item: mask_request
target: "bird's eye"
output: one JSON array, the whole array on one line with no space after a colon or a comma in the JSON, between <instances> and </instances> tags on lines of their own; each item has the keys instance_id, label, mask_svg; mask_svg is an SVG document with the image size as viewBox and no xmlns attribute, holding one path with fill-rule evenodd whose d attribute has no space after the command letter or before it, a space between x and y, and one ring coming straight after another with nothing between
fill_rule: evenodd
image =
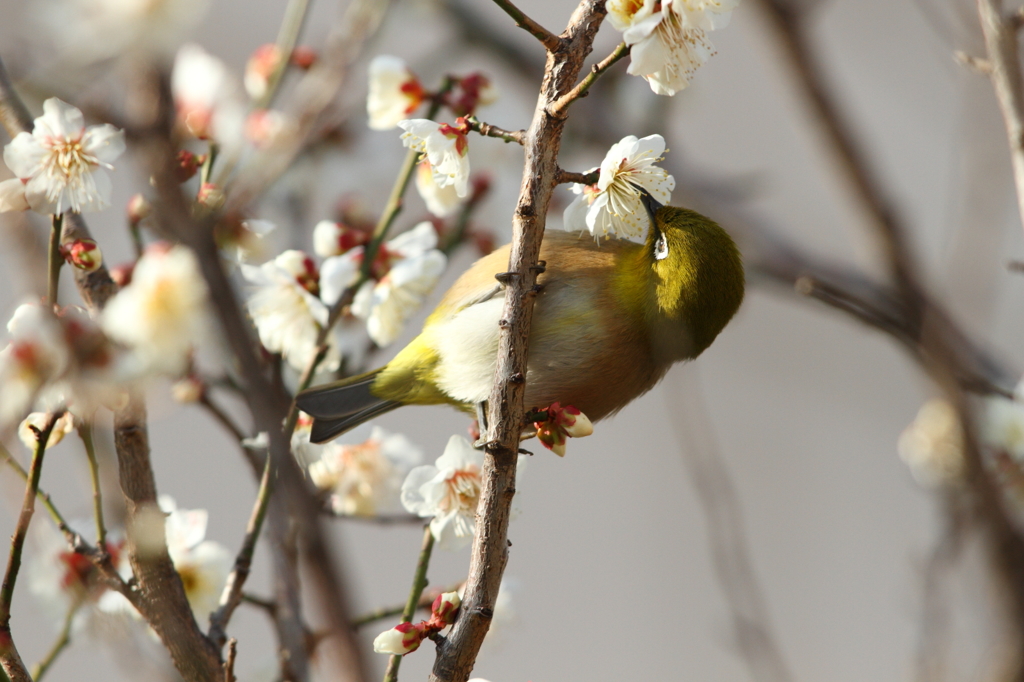
<instances>
[{"instance_id":1,"label":"bird's eye","mask_svg":"<svg viewBox=\"0 0 1024 682\"><path fill-rule=\"evenodd\" d=\"M667 241L664 235L661 235L656 242L654 255L657 260L661 260L667 257L669 252Z\"/></svg>"}]
</instances>

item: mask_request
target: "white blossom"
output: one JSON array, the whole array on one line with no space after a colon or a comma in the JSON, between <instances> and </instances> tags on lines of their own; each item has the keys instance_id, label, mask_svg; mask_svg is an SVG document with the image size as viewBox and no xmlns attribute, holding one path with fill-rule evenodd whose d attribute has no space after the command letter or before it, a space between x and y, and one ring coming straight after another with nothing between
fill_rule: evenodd
<instances>
[{"instance_id":1,"label":"white blossom","mask_svg":"<svg viewBox=\"0 0 1024 682\"><path fill-rule=\"evenodd\" d=\"M26 417L19 426L18 433L19 438L28 450L34 451L38 445L39 440L36 432L43 432L51 417L50 413L40 412L33 412ZM54 447L62 441L64 437L74 429L74 416L69 412L64 412L55 422L47 441L47 449Z\"/></svg>"},{"instance_id":2,"label":"white blossom","mask_svg":"<svg viewBox=\"0 0 1024 682\"><path fill-rule=\"evenodd\" d=\"M179 49L175 59L171 82L172 92L179 120L191 134L200 139L212 139L234 150L242 140L245 129L247 104L238 80L225 64L195 44L186 44Z\"/></svg>"},{"instance_id":3,"label":"white blossom","mask_svg":"<svg viewBox=\"0 0 1024 682\"><path fill-rule=\"evenodd\" d=\"M58 214L68 211L99 210L109 205L112 188L107 170L114 168L111 164L125 149L123 132L109 124L86 127L80 110L56 98L49 98L43 104L44 115L35 119L32 132L20 132L4 149L4 162L24 184L24 198L31 209L44 214ZM15 185L9 183L5 188L5 204L17 207L20 203Z\"/></svg>"},{"instance_id":4,"label":"white blossom","mask_svg":"<svg viewBox=\"0 0 1024 682\"><path fill-rule=\"evenodd\" d=\"M683 17L690 26L707 31L718 30L726 27L730 21L731 13L739 4L740 0L672 0L673 8Z\"/></svg>"},{"instance_id":5,"label":"white blossom","mask_svg":"<svg viewBox=\"0 0 1024 682\"><path fill-rule=\"evenodd\" d=\"M370 128L376 130L389 130L394 128L416 110L425 98L426 94L421 84L402 59L388 55L379 55L372 60L369 66L369 74L367 108Z\"/></svg>"},{"instance_id":6,"label":"white blossom","mask_svg":"<svg viewBox=\"0 0 1024 682\"><path fill-rule=\"evenodd\" d=\"M664 139L658 134L639 139L634 136L627 136L610 148L601 166L598 182L593 186L574 185L572 189L578 195L563 213L565 231L588 231L598 239L605 236L642 237L650 220L641 201L641 188L647 191L660 203L668 204L676 181L663 169L654 165L661 160L665 149Z\"/></svg>"},{"instance_id":7,"label":"white blossom","mask_svg":"<svg viewBox=\"0 0 1024 682\"><path fill-rule=\"evenodd\" d=\"M70 362L70 355L61 326L55 316L42 305L22 304L15 311L7 326L11 341L0 353L0 427L22 419L29 410L44 387L64 373Z\"/></svg>"},{"instance_id":8,"label":"white blossom","mask_svg":"<svg viewBox=\"0 0 1024 682\"><path fill-rule=\"evenodd\" d=\"M962 476L965 464L963 453L963 433L957 413L949 402L939 399L933 399L926 402L920 409L914 420L903 432L898 441L898 451L901 458L907 465L916 481L922 486L931 488L955 482Z\"/></svg>"},{"instance_id":9,"label":"white blossom","mask_svg":"<svg viewBox=\"0 0 1024 682\"><path fill-rule=\"evenodd\" d=\"M453 185L440 186L435 180L433 171L429 161L423 161L418 166L415 178L417 191L425 203L429 212L434 215L441 218L447 217L457 211L463 202Z\"/></svg>"},{"instance_id":10,"label":"white blossom","mask_svg":"<svg viewBox=\"0 0 1024 682\"><path fill-rule=\"evenodd\" d=\"M1024 463L1024 403L1000 397L988 397L985 402L985 409L981 432L984 442L991 447L1007 454L1017 463Z\"/></svg>"},{"instance_id":11,"label":"white blossom","mask_svg":"<svg viewBox=\"0 0 1024 682\"><path fill-rule=\"evenodd\" d=\"M436 248L437 234L430 222L424 222L381 246L386 257L390 256L394 261L386 275L377 282L366 282L356 294L351 308L352 314L367 321L367 330L372 340L379 346L383 347L393 343L401 332L405 322L420 306L439 280L447 261L446 256Z\"/></svg>"},{"instance_id":12,"label":"white blossom","mask_svg":"<svg viewBox=\"0 0 1024 682\"><path fill-rule=\"evenodd\" d=\"M691 17L698 18L698 13L686 5L682 13L674 0L665 0L659 3L655 0L610 0L608 4L609 20L617 29L623 32L623 39L630 48L631 63L626 73L644 77L656 94L670 96L685 88L696 69L706 62L715 51L707 39L704 29L692 23ZM701 26L709 22L708 15L701 13ZM691 4L695 7L700 4L699 0Z\"/></svg>"},{"instance_id":13,"label":"white blossom","mask_svg":"<svg viewBox=\"0 0 1024 682\"><path fill-rule=\"evenodd\" d=\"M168 553L182 581L188 601L198 622L207 622L209 616L218 606L219 598L231 568L233 557L225 547L214 541L205 539L209 513L203 509L191 510L179 509L172 498L163 494L159 501L160 507L167 515L164 525Z\"/></svg>"},{"instance_id":14,"label":"white blossom","mask_svg":"<svg viewBox=\"0 0 1024 682\"><path fill-rule=\"evenodd\" d=\"M301 251L289 250L261 266L241 265L242 276L252 285L246 306L259 334L261 342L268 351L279 353L297 371L303 371L316 353L318 336L321 328L328 323L330 308L358 275L358 253L352 252L325 260L319 271L314 261ZM335 326L328 337L328 351L321 365L324 371L333 371L339 368L342 356L362 357L361 333L342 319Z\"/></svg>"},{"instance_id":15,"label":"white blossom","mask_svg":"<svg viewBox=\"0 0 1024 682\"><path fill-rule=\"evenodd\" d=\"M332 508L339 514L355 516L372 516L400 510L399 495L403 481L410 469L422 462L422 453L403 435L390 433L379 427L374 427L368 439L357 444L343 444L333 441L323 449L319 460L309 466L310 479L320 490L329 491Z\"/></svg>"},{"instance_id":16,"label":"white blossom","mask_svg":"<svg viewBox=\"0 0 1024 682\"><path fill-rule=\"evenodd\" d=\"M444 452L433 465L419 466L411 471L402 486L401 497L403 506L410 512L424 518L433 517L430 523L430 529L439 547L446 549L457 549L469 544L475 532L475 517L482 485L480 475L484 456L482 452L473 448L465 438L454 434L449 440ZM523 465L523 458L521 455L517 472L517 481Z\"/></svg>"},{"instance_id":17,"label":"white blossom","mask_svg":"<svg viewBox=\"0 0 1024 682\"><path fill-rule=\"evenodd\" d=\"M68 61L80 65L122 55L135 57L149 55L161 57L172 53L186 33L203 19L208 5L208 0L50 0L41 4L41 18L52 35L53 44Z\"/></svg>"},{"instance_id":18,"label":"white blossom","mask_svg":"<svg viewBox=\"0 0 1024 682\"><path fill-rule=\"evenodd\" d=\"M125 617L135 611L123 596L107 588L90 558L73 552L64 536L55 526L45 519L33 524L30 550L27 554L25 571L29 591L39 600L42 612L57 626L62 624L69 610L77 604L78 610L72 625L72 632L91 635L122 634L132 620ZM124 580L132 576L121 534L114 529L107 533L106 546L113 565ZM84 530L92 526L91 520L72 520L71 527Z\"/></svg>"},{"instance_id":19,"label":"white blossom","mask_svg":"<svg viewBox=\"0 0 1024 682\"><path fill-rule=\"evenodd\" d=\"M412 119L398 122L398 126L405 131L401 137L404 145L425 155L431 166L435 182L440 187L453 186L458 196L463 198L468 195L468 183L470 171L467 134L469 130L468 125L463 119L458 119L455 126L439 123L425 119Z\"/></svg>"},{"instance_id":20,"label":"white blossom","mask_svg":"<svg viewBox=\"0 0 1024 682\"><path fill-rule=\"evenodd\" d=\"M109 337L129 347L132 351L138 373L160 372L179 376L185 369L194 346L208 336L210 325L207 308L207 289L194 254L184 246L170 246L162 243L150 246L136 264L130 284L115 295L104 310L101 317L102 328Z\"/></svg>"},{"instance_id":21,"label":"white blossom","mask_svg":"<svg viewBox=\"0 0 1024 682\"><path fill-rule=\"evenodd\" d=\"M25 193L25 183L19 178L14 178L0 182L0 213L7 212L27 211L31 209Z\"/></svg>"}]
</instances>

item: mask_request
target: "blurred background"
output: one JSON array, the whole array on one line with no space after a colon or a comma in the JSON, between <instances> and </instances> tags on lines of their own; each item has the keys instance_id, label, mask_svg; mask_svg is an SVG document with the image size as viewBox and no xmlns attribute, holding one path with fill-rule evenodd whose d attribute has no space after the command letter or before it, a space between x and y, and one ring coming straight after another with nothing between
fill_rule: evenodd
<instances>
[{"instance_id":1,"label":"blurred background","mask_svg":"<svg viewBox=\"0 0 1024 682\"><path fill-rule=\"evenodd\" d=\"M495 682L667 679L696 680L787 679L764 652L745 656L736 636L753 613L767 627L792 680L988 679L1001 638L995 600L979 542L968 539L950 567L935 570L946 519L934 493L919 486L897 454L897 439L935 388L903 349L874 329L752 272L746 300L736 319L699 360L673 369L661 384L558 457L538 447L521 479L506 581L513 608L495 627L473 673ZM858 142L911 232L908 237L927 284L969 333L1016 372L1022 361L1024 278L1006 265L1023 254L1006 138L990 82L954 59L954 53L983 54L975 4L966 0L821 0L805 3L815 52ZM759 1L743 0L728 27L712 35L717 53L679 96L660 99L621 65L572 111L560 165L582 171L599 164L608 146L626 134L666 136L668 168L680 182L675 204L694 194L752 217L813 256L875 274L884 273L870 220L849 189ZM396 132L371 132L365 126L365 63L377 53L402 56L429 87L446 74L481 70L495 81L501 99L479 113L480 119L511 130L527 126L543 68L541 47L489 1L433 2L405 0L392 7L336 106L339 140L286 175L267 198L263 216L287 227L272 235L277 248L311 248L310 229L346 197L372 217L381 210L404 152ZM237 550L257 486L230 436L198 407L175 404L166 384L149 391L150 434L158 486L182 507L210 510L209 537ZM404 602L419 549L420 527L338 519L331 528L356 613ZM240 72L253 49L274 39L285 8L282 0L214 0L192 39ZM2 216L0 229L0 318L41 287L46 224L39 216ZM493 189L473 221L507 242L522 169L519 147L473 137L472 168L490 173ZM17 81L46 82L49 45L33 15L35 3L0 0L0 53ZM48 675L58 680L159 679L158 668L123 655L103 637L78 636ZM90 515L89 477L79 442L68 438L49 457L41 483L71 518ZM121 206L147 183L129 159L116 170L113 208L88 218L108 264L118 264L132 255ZM237 672L241 680L271 680L276 670L272 632L264 614L243 604L230 627L239 642ZM406 408L378 422L413 439L432 462L452 433L465 434L467 419L448 408ZM18 590L11 624L25 662L36 661L50 647L57 627L27 590ZM372 362L381 364L412 338L433 302L478 254L467 245L458 252L426 309ZM346 2L314 0L300 44L321 47ZM440 587L465 579L469 549L434 553L429 584ZM569 0L522 0L520 7L552 31L561 31L575 5ZM0 473L0 535L12 532L24 485L4 469ZM402 662L402 679L424 679L434 659L428 644ZM98 429L109 498L118 496L110 428ZM268 593L268 560L261 544L249 590ZM748 552L753 575L738 577L716 560ZM427 214L412 191L397 228L412 226ZM621 37L606 23L591 59L603 58ZM561 186L547 225L558 230L570 192ZM367 652L375 635L393 623L386 620L363 629ZM25 92L35 114L45 93ZM367 653L378 675L387 657ZM524 59L509 59L496 49L521 51ZM68 276L63 299L75 296ZM9 449L28 455L15 439Z\"/></svg>"}]
</instances>

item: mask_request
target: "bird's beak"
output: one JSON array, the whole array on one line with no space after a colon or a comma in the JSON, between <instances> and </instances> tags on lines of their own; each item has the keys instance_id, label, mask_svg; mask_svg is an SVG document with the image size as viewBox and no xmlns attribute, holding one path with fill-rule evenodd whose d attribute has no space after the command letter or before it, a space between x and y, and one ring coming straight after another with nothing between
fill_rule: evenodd
<instances>
[{"instance_id":1,"label":"bird's beak","mask_svg":"<svg viewBox=\"0 0 1024 682\"><path fill-rule=\"evenodd\" d=\"M641 201L645 208L649 217L652 226L656 226L655 218L656 212L664 206L656 200L645 188L639 188L641 196Z\"/></svg>"}]
</instances>

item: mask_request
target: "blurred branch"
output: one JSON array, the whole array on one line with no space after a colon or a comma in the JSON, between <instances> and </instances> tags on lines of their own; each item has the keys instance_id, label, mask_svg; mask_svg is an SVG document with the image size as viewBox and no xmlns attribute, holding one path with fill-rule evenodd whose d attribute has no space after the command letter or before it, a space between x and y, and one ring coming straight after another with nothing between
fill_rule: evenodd
<instances>
[{"instance_id":1,"label":"blurred branch","mask_svg":"<svg viewBox=\"0 0 1024 682\"><path fill-rule=\"evenodd\" d=\"M793 678L774 635L765 598L760 588L749 552L741 507L731 478L718 450L708 413L694 368L688 368L684 377L689 379L685 388L677 382L669 382L669 388L673 394L670 411L677 417L670 420L677 440L682 447L684 462L704 513L715 574L730 609L735 643L755 682L787 682Z\"/></svg>"},{"instance_id":2,"label":"blurred branch","mask_svg":"<svg viewBox=\"0 0 1024 682\"><path fill-rule=\"evenodd\" d=\"M102 494L100 483L99 467L96 455L92 433L92 426L87 422L77 429L83 443L89 464L90 475L93 491L93 510L96 529L96 543L99 548L106 548L106 530L104 522Z\"/></svg>"},{"instance_id":3,"label":"blurred branch","mask_svg":"<svg viewBox=\"0 0 1024 682\"><path fill-rule=\"evenodd\" d=\"M517 26L527 31L539 40L549 52L556 52L562 45L562 39L551 33L516 7L513 3L508 0L492 0L515 21Z\"/></svg>"},{"instance_id":4,"label":"blurred branch","mask_svg":"<svg viewBox=\"0 0 1024 682\"><path fill-rule=\"evenodd\" d=\"M61 630L57 638L49 651L40 662L33 666L32 675L33 682L39 682L43 678L45 674L71 641L71 630L75 617L82 605L82 601L77 599L69 608L65 616Z\"/></svg>"},{"instance_id":5,"label":"blurred branch","mask_svg":"<svg viewBox=\"0 0 1024 682\"><path fill-rule=\"evenodd\" d=\"M280 83L291 62L291 58L304 24L308 15L309 0L289 0L285 10L285 15L275 43L279 54L279 60L269 78L265 92L254 105L254 109L265 109L271 105L279 90Z\"/></svg>"},{"instance_id":6,"label":"blurred branch","mask_svg":"<svg viewBox=\"0 0 1024 682\"><path fill-rule=\"evenodd\" d=\"M242 600L242 589L249 574L256 545L267 511L273 488L272 470L271 465L272 459L267 456L257 495L257 499L248 522L242 546L237 556L233 567L226 581L217 609L210 617L209 637L218 647L222 647L226 639L226 627L234 611Z\"/></svg>"},{"instance_id":7,"label":"blurred branch","mask_svg":"<svg viewBox=\"0 0 1024 682\"><path fill-rule=\"evenodd\" d=\"M47 448L49 439L57 420L62 416L63 410L50 414L44 428L36 432L37 443L30 466L21 509L12 539L10 552L0 591L0 666L13 682L32 681L13 641L10 625L11 609L15 585L20 570L24 545L35 506L44 455Z\"/></svg>"},{"instance_id":8,"label":"blurred branch","mask_svg":"<svg viewBox=\"0 0 1024 682\"><path fill-rule=\"evenodd\" d=\"M31 132L33 127L33 119L30 113L16 92L6 68L0 59L0 121L12 139L20 132Z\"/></svg>"},{"instance_id":9,"label":"blurred branch","mask_svg":"<svg viewBox=\"0 0 1024 682\"><path fill-rule=\"evenodd\" d=\"M562 46L549 54L539 101L525 139L525 161L520 195L513 219L513 239L509 262L502 319L508 322L501 328L494 384L488 400L488 421L480 498L468 580L460 614L448 637L438 644L437 656L430 679L434 682L466 682L489 626L507 558L507 531L512 499L515 493L515 474L523 419L527 348L534 300L527 294L535 284L540 247L551 196L557 180L557 163L565 117L552 115L548 107L572 90L605 13L603 0L583 0L574 12L562 37Z\"/></svg>"},{"instance_id":10,"label":"blurred branch","mask_svg":"<svg viewBox=\"0 0 1024 682\"><path fill-rule=\"evenodd\" d=\"M155 213L160 231L193 250L210 293L210 299L240 373L245 390L244 395L253 418L255 432L269 433L270 477L275 480L275 494L268 499L269 537L274 546L273 555L277 601L276 621L286 678L305 679L309 663L306 642L306 631L301 618L300 580L293 538L296 532L318 595L317 602L325 609L335 649L339 656L344 680L364 680L364 664L348 623L347 604L339 568L327 545L317 519L318 503L290 453L289 437L282 429L290 399L270 381L256 352L257 344L227 276L213 234L213 217L194 219L190 200L183 195L175 173L176 147L172 139L173 106L166 75L154 72L136 102L138 129L145 131L136 144L146 171L153 177L158 196Z\"/></svg>"},{"instance_id":11,"label":"blurred branch","mask_svg":"<svg viewBox=\"0 0 1024 682\"><path fill-rule=\"evenodd\" d=\"M978 9L987 52L988 72L994 88L1005 123L1016 187L1019 214L1024 227L1024 86L1020 61L1019 44L1022 16L1020 7L1014 14L1005 14L1002 0L977 0Z\"/></svg>"},{"instance_id":12,"label":"blurred branch","mask_svg":"<svg viewBox=\"0 0 1024 682\"><path fill-rule=\"evenodd\" d=\"M826 77L809 41L804 15L779 0L760 0L801 88L829 141L831 148L857 198L871 217L883 247L884 259L891 272L900 317L909 334L902 339L955 408L964 430L966 480L972 495L974 509L987 535L993 571L1006 593L1011 637L1016 643L1008 679L1024 681L1024 540L1011 520L998 485L984 463L978 433L977 419L962 382L964 366L970 361L966 336L939 305L927 295L916 270L906 236L907 232L881 182L874 174L841 109L828 91ZM979 0L982 11L987 0Z\"/></svg>"},{"instance_id":13,"label":"blurred branch","mask_svg":"<svg viewBox=\"0 0 1024 682\"><path fill-rule=\"evenodd\" d=\"M389 0L353 0L347 7L338 25L330 34L321 59L296 84L291 97L296 106L288 113L296 123L292 131L278 136L268 148L254 156L227 189L228 202L224 210L226 214L241 213L264 194L267 188L281 176L309 144L316 139L325 114L341 92L348 78L350 68L362 53L366 43L376 32L390 5Z\"/></svg>"}]
</instances>

